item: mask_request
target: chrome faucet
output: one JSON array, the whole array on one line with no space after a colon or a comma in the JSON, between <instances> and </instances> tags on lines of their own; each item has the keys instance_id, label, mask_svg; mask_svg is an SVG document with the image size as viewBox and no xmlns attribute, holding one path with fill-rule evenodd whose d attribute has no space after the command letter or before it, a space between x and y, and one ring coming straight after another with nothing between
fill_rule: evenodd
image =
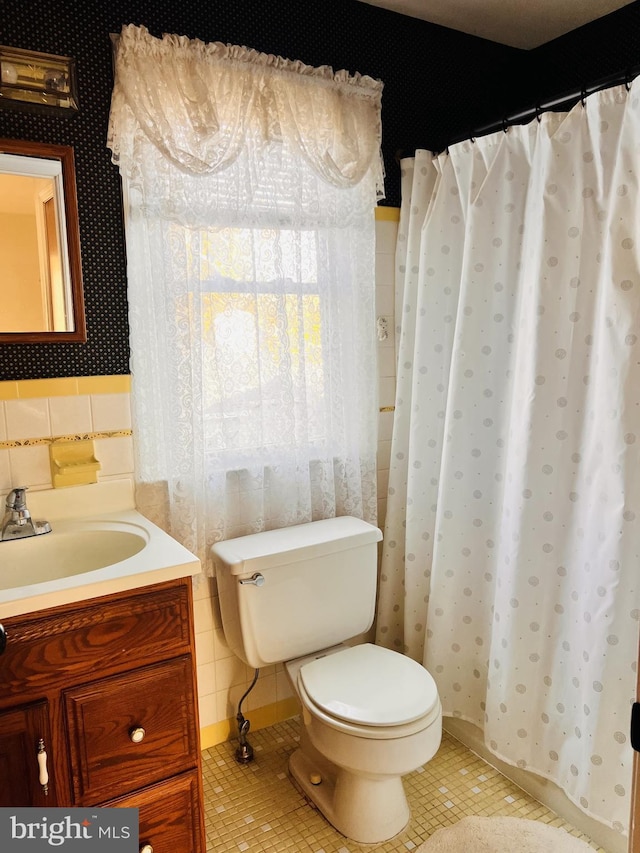
<instances>
[{"instance_id":1,"label":"chrome faucet","mask_svg":"<svg viewBox=\"0 0 640 853\"><path fill-rule=\"evenodd\" d=\"M52 527L45 521L32 519L26 504L25 494L26 488L20 487L10 491L6 498L5 513L0 531L0 541L6 541L25 538L50 532Z\"/></svg>"}]
</instances>

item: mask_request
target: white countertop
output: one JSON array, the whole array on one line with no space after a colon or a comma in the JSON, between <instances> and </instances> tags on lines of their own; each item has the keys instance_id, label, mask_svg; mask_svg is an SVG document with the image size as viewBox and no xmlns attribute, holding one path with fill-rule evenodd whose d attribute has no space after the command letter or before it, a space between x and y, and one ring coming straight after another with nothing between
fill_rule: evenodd
<instances>
[{"instance_id":1,"label":"white countertop","mask_svg":"<svg viewBox=\"0 0 640 853\"><path fill-rule=\"evenodd\" d=\"M51 523L52 532L20 540L0 542L0 619L132 589L201 573L200 561L178 542L134 509L132 484L127 479L61 490L31 491L27 492L27 503L33 519L45 519ZM70 566L69 575L58 565L51 568L53 578L47 579L48 567L44 565L49 553L56 562L65 551L73 536L86 530L95 531L104 539L110 530L130 533L138 539L140 551L111 564L83 572L81 550L78 564ZM28 564L38 563L37 581L29 580ZM27 576L24 584L20 585L21 574ZM73 564L67 553L64 559Z\"/></svg>"}]
</instances>

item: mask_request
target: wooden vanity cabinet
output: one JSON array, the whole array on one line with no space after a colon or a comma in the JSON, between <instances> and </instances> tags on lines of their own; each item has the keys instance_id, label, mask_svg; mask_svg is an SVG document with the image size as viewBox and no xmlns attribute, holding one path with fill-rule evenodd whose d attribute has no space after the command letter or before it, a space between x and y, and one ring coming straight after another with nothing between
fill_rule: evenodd
<instances>
[{"instance_id":1,"label":"wooden vanity cabinet","mask_svg":"<svg viewBox=\"0 0 640 853\"><path fill-rule=\"evenodd\" d=\"M127 806L140 808L140 845L157 853L205 853L203 802L193 635L193 612L190 577L4 620L8 645L0 658L0 806ZM46 794L39 780L38 745L46 750L49 781Z\"/></svg>"}]
</instances>

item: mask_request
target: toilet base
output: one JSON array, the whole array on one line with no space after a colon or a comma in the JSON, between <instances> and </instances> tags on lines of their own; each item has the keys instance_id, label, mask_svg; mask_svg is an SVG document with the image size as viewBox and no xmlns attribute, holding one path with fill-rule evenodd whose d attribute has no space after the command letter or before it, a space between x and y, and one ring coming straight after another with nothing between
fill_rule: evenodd
<instances>
[{"instance_id":1,"label":"toilet base","mask_svg":"<svg viewBox=\"0 0 640 853\"><path fill-rule=\"evenodd\" d=\"M304 793L334 827L345 836L360 843L380 843L393 837L405 828L410 818L410 812L401 778L396 776L370 776L356 775L334 765L312 748L307 755L302 749L297 749L289 758L289 771ZM322 778L320 784L313 784L310 779L318 774Z\"/></svg>"}]
</instances>

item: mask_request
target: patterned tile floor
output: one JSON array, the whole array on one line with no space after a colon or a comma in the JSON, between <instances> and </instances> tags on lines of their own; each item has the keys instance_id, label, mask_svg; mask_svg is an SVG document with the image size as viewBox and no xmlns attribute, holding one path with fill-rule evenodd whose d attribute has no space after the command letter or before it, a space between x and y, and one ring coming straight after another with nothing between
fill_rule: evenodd
<instances>
[{"instance_id":1,"label":"patterned tile floor","mask_svg":"<svg viewBox=\"0 0 640 853\"><path fill-rule=\"evenodd\" d=\"M298 719L293 719L250 734L250 741L254 748L255 760L247 765L239 765L234 758L235 742L224 743L203 752L207 853L333 853L406 853L416 848L438 828L452 824L467 815L493 816L500 815L537 820L566 829L604 853L583 834L570 826L445 732L439 753L426 766L403 778L412 816L407 828L393 839L380 845L363 845L347 839L335 830L292 784L287 771L287 759L297 745Z\"/></svg>"}]
</instances>

